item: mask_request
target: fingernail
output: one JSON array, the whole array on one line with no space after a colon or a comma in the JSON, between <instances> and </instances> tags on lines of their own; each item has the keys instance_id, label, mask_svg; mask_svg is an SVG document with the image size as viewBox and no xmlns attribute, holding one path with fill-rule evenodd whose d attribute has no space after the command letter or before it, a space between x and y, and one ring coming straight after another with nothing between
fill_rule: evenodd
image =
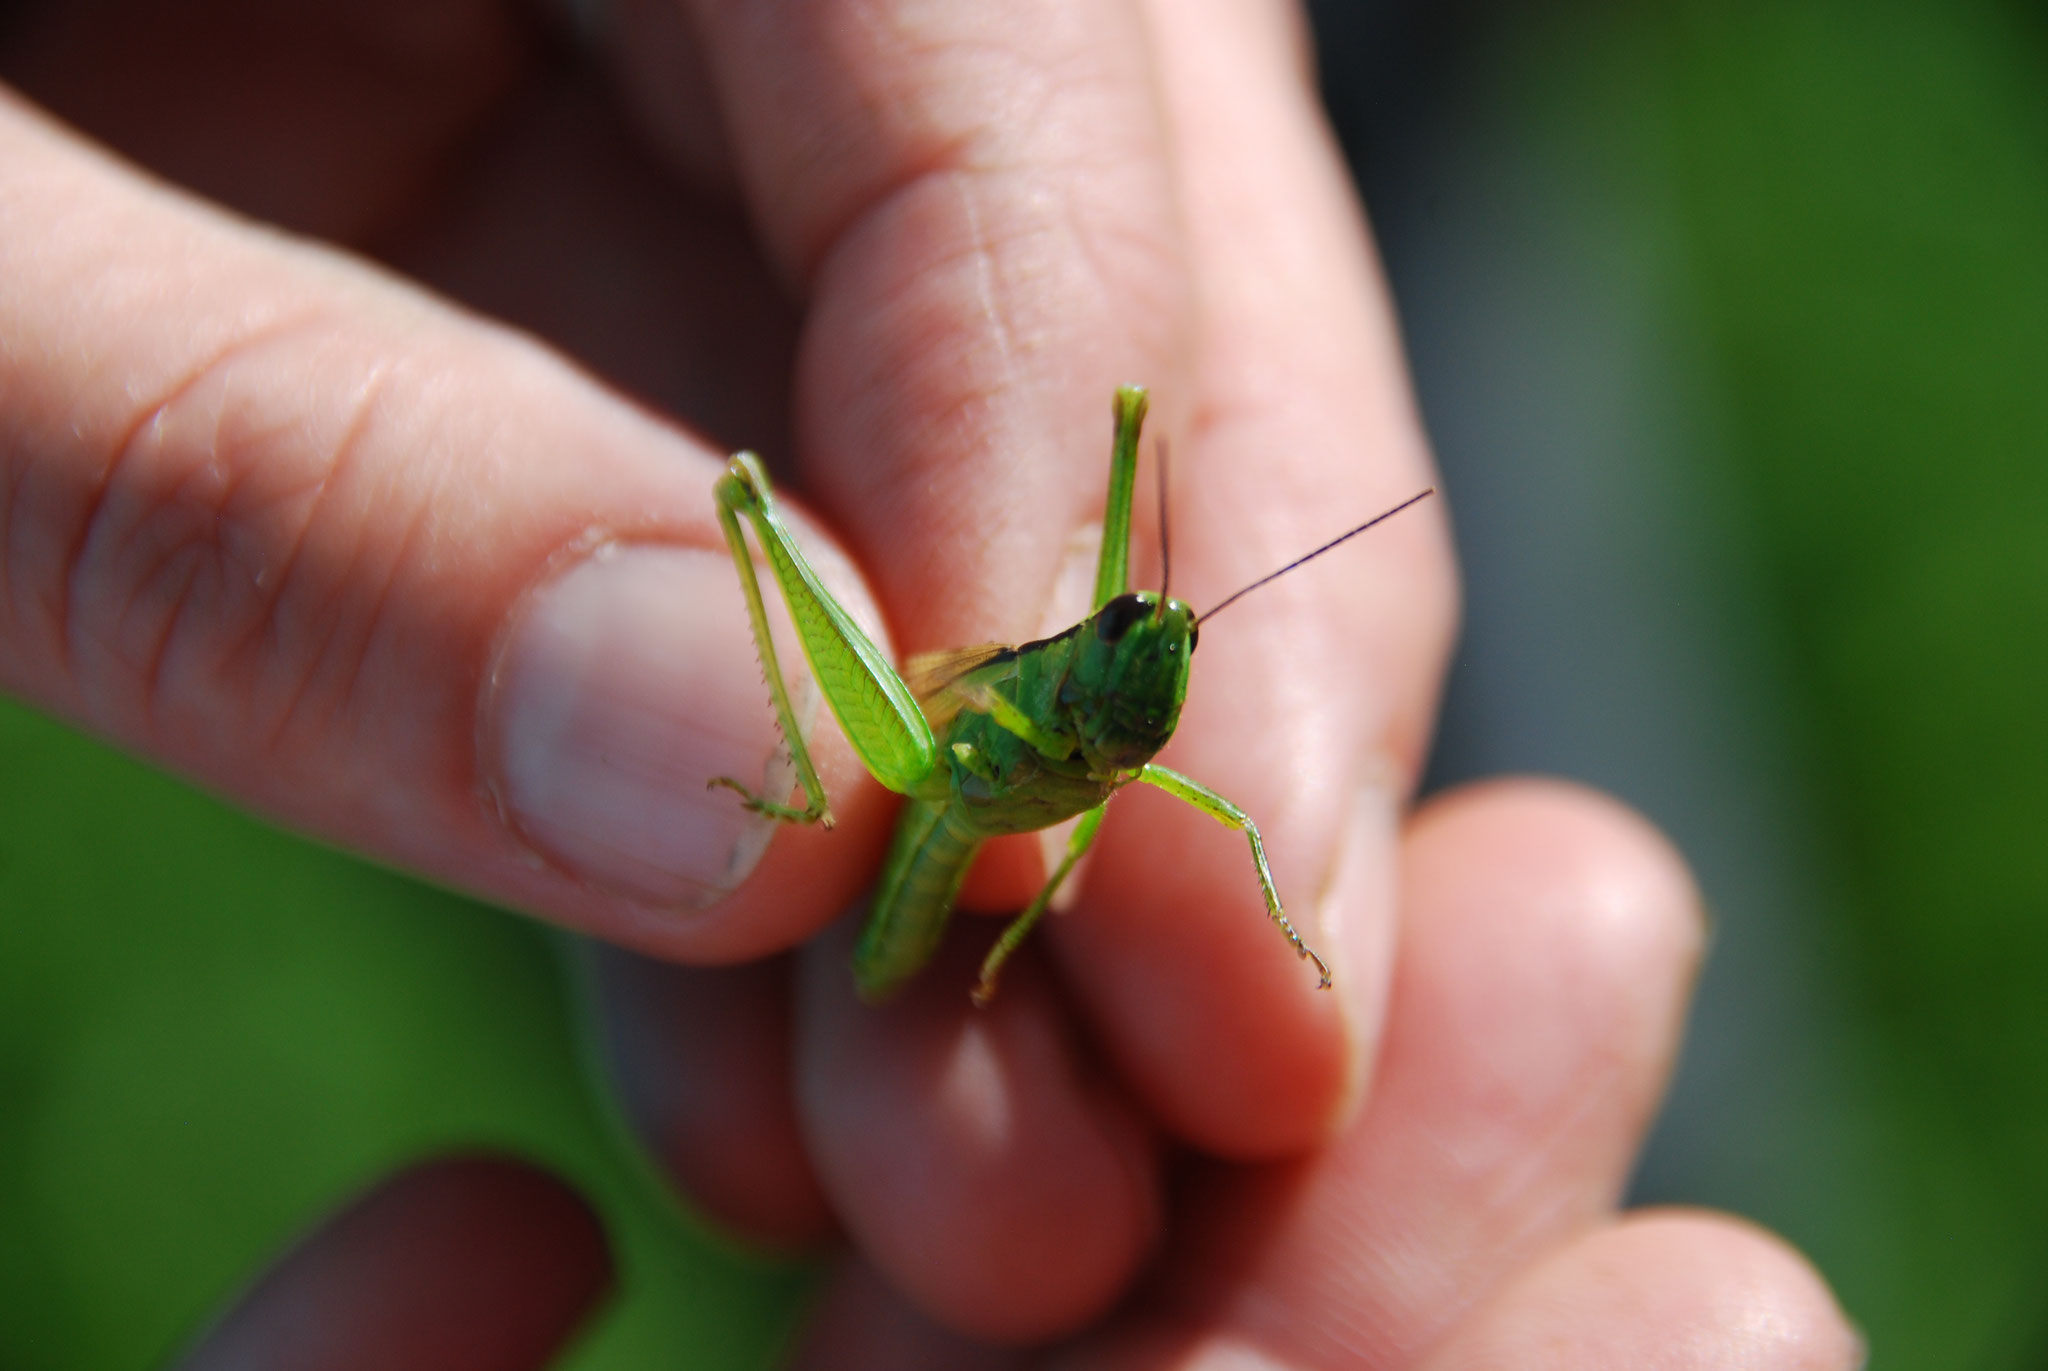
<instances>
[{"instance_id":1,"label":"fingernail","mask_svg":"<svg viewBox=\"0 0 2048 1371\"><path fill-rule=\"evenodd\" d=\"M795 781L771 712L734 567L727 556L713 551L642 544L605 546L533 590L521 607L492 674L482 735L494 792L511 825L537 851L595 885L662 907L699 908L715 902L745 880L766 847L775 822L745 809L731 789L706 789L711 777L730 776L782 799ZM799 658L784 652L781 663L800 707L814 699Z\"/></svg>"},{"instance_id":2,"label":"fingernail","mask_svg":"<svg viewBox=\"0 0 2048 1371\"><path fill-rule=\"evenodd\" d=\"M1364 1102L1383 1024L1393 961L1396 926L1396 841L1398 812L1391 766L1363 778L1317 906L1318 935L1328 940L1336 993L1340 995L1351 1049L1349 1080L1330 1122L1334 1133L1350 1122Z\"/></svg>"}]
</instances>

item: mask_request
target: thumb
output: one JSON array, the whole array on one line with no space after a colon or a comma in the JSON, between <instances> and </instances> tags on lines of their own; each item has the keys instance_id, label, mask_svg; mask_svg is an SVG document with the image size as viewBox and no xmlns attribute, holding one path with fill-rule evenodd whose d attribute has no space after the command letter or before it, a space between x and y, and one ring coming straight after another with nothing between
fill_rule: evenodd
<instances>
[{"instance_id":1,"label":"thumb","mask_svg":"<svg viewBox=\"0 0 2048 1371\"><path fill-rule=\"evenodd\" d=\"M0 92L0 686L288 824L444 882L661 955L693 960L735 959L800 940L853 896L884 818L880 794L829 728L815 752L843 829L787 834L788 853L748 881L771 830L706 779L723 773L759 786L780 748L710 495L722 456L624 403L531 342L437 303L358 263L233 220L123 169ZM806 533L821 570L872 625L871 603L827 540Z\"/></svg>"}]
</instances>

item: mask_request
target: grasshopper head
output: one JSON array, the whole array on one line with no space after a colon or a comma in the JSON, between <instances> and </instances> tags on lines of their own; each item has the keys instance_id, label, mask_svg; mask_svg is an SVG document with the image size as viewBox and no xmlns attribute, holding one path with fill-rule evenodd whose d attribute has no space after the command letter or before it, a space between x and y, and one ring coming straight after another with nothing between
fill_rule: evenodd
<instances>
[{"instance_id":1,"label":"grasshopper head","mask_svg":"<svg viewBox=\"0 0 2048 1371\"><path fill-rule=\"evenodd\" d=\"M1151 592L1134 592L1114 598L1082 626L1083 644L1077 665L1069 677L1067 691L1076 712L1084 748L1102 765L1122 771L1144 765L1172 737L1184 697L1196 635L1196 616L1183 602Z\"/></svg>"}]
</instances>

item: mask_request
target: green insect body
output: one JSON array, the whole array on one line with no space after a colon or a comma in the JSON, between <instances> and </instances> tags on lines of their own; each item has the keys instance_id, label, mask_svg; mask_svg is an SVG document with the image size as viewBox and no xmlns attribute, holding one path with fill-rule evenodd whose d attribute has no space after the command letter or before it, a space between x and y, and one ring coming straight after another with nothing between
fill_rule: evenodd
<instances>
[{"instance_id":1,"label":"green insect body","mask_svg":"<svg viewBox=\"0 0 2048 1371\"><path fill-rule=\"evenodd\" d=\"M822 587L779 517L765 471L752 453L736 453L716 488L719 516L738 568L771 697L807 800L803 807L787 805L721 776L710 783L738 790L748 807L786 821L832 823L827 800L794 718L739 518L752 522L822 692L863 764L883 785L908 797L853 963L858 989L870 1001L883 999L926 964L938 946L968 868L987 838L1040 830L1081 815L1060 865L987 956L974 1000L987 1003L1001 970L1095 838L1109 797L1134 780L1163 788L1247 836L1268 915L1329 987L1329 968L1302 940L1284 914L1257 829L1241 809L1190 779L1151 762L1175 732L1198 636L1198 618L1186 604L1162 594L1127 590L1129 528L1139 434L1148 403L1144 389L1126 386L1116 392L1114 448L1093 614L1062 634L1017 646L989 645L915 657L904 680Z\"/></svg>"},{"instance_id":2,"label":"green insect body","mask_svg":"<svg viewBox=\"0 0 2048 1371\"><path fill-rule=\"evenodd\" d=\"M938 719L945 765L914 790L854 960L863 994L882 995L930 959L967 867L988 837L1039 830L1101 808L1118 787L1142 776L1149 759L1170 740L1185 690L1194 616L1183 605L1148 595L1126 595L1055 638L1001 650L946 685ZM1065 868L1030 909L1033 922L1067 872ZM993 990L993 968L984 978L983 998ZM1021 729L1008 713L1013 708L1027 724Z\"/></svg>"}]
</instances>

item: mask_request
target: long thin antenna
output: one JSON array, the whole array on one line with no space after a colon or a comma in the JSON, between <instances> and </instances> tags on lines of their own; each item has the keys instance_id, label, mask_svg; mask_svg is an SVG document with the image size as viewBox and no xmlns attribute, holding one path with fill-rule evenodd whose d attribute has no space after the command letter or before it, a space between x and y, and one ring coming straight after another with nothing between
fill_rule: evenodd
<instances>
[{"instance_id":1,"label":"long thin antenna","mask_svg":"<svg viewBox=\"0 0 2048 1371\"><path fill-rule=\"evenodd\" d=\"M1197 623L1205 623L1224 608L1253 591L1296 569L1435 493L1435 487L1430 487L1267 575L1240 589L1210 610L1198 615Z\"/></svg>"},{"instance_id":2,"label":"long thin antenna","mask_svg":"<svg viewBox=\"0 0 2048 1371\"><path fill-rule=\"evenodd\" d=\"M1162 435L1155 444L1158 459L1157 474L1158 519L1162 566L1162 581L1160 597L1162 608L1169 594L1170 584L1170 542L1167 498L1168 482L1168 443Z\"/></svg>"}]
</instances>

